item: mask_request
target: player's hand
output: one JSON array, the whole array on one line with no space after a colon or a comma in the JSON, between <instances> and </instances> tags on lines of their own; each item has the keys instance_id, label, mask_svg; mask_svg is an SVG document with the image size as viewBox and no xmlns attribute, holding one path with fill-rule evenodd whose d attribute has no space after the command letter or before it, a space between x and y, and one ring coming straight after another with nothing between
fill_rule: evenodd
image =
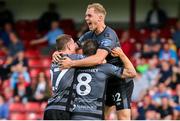
<instances>
[{"instance_id":1,"label":"player's hand","mask_svg":"<svg viewBox=\"0 0 180 121\"><path fill-rule=\"evenodd\" d=\"M111 54L112 56L117 57L120 55L124 54L124 53L120 47L115 47L117 48L112 49Z\"/></svg>"},{"instance_id":2,"label":"player's hand","mask_svg":"<svg viewBox=\"0 0 180 121\"><path fill-rule=\"evenodd\" d=\"M55 51L52 56L53 62L57 62L58 63L61 59L63 57L60 56L61 52L57 51Z\"/></svg>"},{"instance_id":3,"label":"player's hand","mask_svg":"<svg viewBox=\"0 0 180 121\"><path fill-rule=\"evenodd\" d=\"M65 57L59 61L60 68L63 69L67 69L72 67L73 60L69 59L71 58Z\"/></svg>"}]
</instances>

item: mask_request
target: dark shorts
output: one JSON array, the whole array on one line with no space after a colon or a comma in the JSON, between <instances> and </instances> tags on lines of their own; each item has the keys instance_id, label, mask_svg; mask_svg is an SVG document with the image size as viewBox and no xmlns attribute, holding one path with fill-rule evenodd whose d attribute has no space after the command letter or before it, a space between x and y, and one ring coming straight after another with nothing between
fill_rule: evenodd
<instances>
[{"instance_id":1,"label":"dark shorts","mask_svg":"<svg viewBox=\"0 0 180 121\"><path fill-rule=\"evenodd\" d=\"M50 110L46 110L44 113L43 121L44 120L70 120L70 112L58 110L53 109L49 109Z\"/></svg>"},{"instance_id":2,"label":"dark shorts","mask_svg":"<svg viewBox=\"0 0 180 121\"><path fill-rule=\"evenodd\" d=\"M110 79L108 83L107 87L106 96L106 105L109 106L115 105L116 106L116 110L126 109L130 109L132 107L130 107L132 92L133 92L134 84L133 79L132 79L128 81L123 80L114 80L116 81L120 82L116 84L112 83L114 84L110 84L109 82L111 81L112 82ZM113 79L113 83L114 81Z\"/></svg>"},{"instance_id":3,"label":"dark shorts","mask_svg":"<svg viewBox=\"0 0 180 121\"><path fill-rule=\"evenodd\" d=\"M104 116L99 114L95 114L84 112L72 112L71 115L71 120L103 120L104 118Z\"/></svg>"}]
</instances>

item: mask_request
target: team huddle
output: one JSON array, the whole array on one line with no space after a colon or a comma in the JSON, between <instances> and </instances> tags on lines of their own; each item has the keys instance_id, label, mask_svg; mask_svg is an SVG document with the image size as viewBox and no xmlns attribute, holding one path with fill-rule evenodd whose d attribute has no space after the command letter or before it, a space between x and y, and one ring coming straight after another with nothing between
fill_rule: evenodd
<instances>
[{"instance_id":1,"label":"team huddle","mask_svg":"<svg viewBox=\"0 0 180 121\"><path fill-rule=\"evenodd\" d=\"M99 120L106 119L112 110L116 110L118 119L126 120L130 120L131 115L130 110L131 95L133 90L133 79L136 74L136 72L132 64L123 52L120 47L119 40L114 30L109 27L105 25L104 20L105 22L106 11L102 5L98 3L95 3L88 5L87 10L85 15L85 19L90 31L81 36L79 40L75 42L70 35L63 35L59 36L56 40L56 44L57 50L53 55L53 59L50 71L52 84L52 89L53 95L48 101L47 106L45 110L44 117L45 120ZM106 111L104 110L106 105ZM116 106L116 109L112 108Z\"/></svg>"}]
</instances>

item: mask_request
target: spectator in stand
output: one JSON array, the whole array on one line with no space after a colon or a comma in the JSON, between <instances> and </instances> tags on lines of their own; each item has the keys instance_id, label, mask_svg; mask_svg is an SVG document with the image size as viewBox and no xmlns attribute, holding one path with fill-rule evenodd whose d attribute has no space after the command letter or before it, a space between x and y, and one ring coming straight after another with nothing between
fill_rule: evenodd
<instances>
[{"instance_id":1,"label":"spectator in stand","mask_svg":"<svg viewBox=\"0 0 180 121\"><path fill-rule=\"evenodd\" d=\"M160 116L159 113L157 113L155 109L149 109L151 110L147 110L145 114L145 120L160 120Z\"/></svg>"},{"instance_id":2,"label":"spectator in stand","mask_svg":"<svg viewBox=\"0 0 180 121\"><path fill-rule=\"evenodd\" d=\"M10 87L9 85L5 87L3 91L3 92L5 99L8 103L12 103L13 101L13 91Z\"/></svg>"},{"instance_id":3,"label":"spectator in stand","mask_svg":"<svg viewBox=\"0 0 180 121\"><path fill-rule=\"evenodd\" d=\"M138 114L137 106L132 106L131 111L132 115L131 120L138 120L139 112Z\"/></svg>"},{"instance_id":4,"label":"spectator in stand","mask_svg":"<svg viewBox=\"0 0 180 121\"><path fill-rule=\"evenodd\" d=\"M177 52L177 46L175 44L173 39L172 38L168 38L168 40L167 41L170 47L170 49L176 52Z\"/></svg>"},{"instance_id":5,"label":"spectator in stand","mask_svg":"<svg viewBox=\"0 0 180 121\"><path fill-rule=\"evenodd\" d=\"M10 47L9 46L11 42L9 35L11 32L15 32L14 31L12 23L10 23L6 22L4 25L3 29L2 30L1 32L0 30L0 39L1 37L3 41L3 45L6 47Z\"/></svg>"},{"instance_id":6,"label":"spectator in stand","mask_svg":"<svg viewBox=\"0 0 180 121\"><path fill-rule=\"evenodd\" d=\"M33 45L41 43L48 41L48 47L47 47L42 50L42 54L43 52L45 55L51 53L51 51L55 50L56 38L60 35L64 33L64 32L60 27L59 29L59 25L58 21L52 21L51 25L51 29L45 36L41 38L36 40L32 40L31 43L31 45Z\"/></svg>"},{"instance_id":7,"label":"spectator in stand","mask_svg":"<svg viewBox=\"0 0 180 121\"><path fill-rule=\"evenodd\" d=\"M132 100L134 101L138 101L142 99L146 93L148 89L156 85L157 84L160 77L159 78L160 73L160 69L158 67L158 59L155 55L154 57L148 60L149 66L146 71L141 74L137 74L136 78L134 80L134 88L132 96ZM138 67L142 65L138 65L137 68L137 69L139 72L143 72L141 71L145 69L142 69L138 68Z\"/></svg>"},{"instance_id":8,"label":"spectator in stand","mask_svg":"<svg viewBox=\"0 0 180 121\"><path fill-rule=\"evenodd\" d=\"M172 69L173 73L172 76L172 80L171 85L170 85L172 89L175 89L177 84L180 84L180 59L178 62L178 65L173 66Z\"/></svg>"},{"instance_id":9,"label":"spectator in stand","mask_svg":"<svg viewBox=\"0 0 180 121\"><path fill-rule=\"evenodd\" d=\"M167 20L167 16L164 10L159 7L159 5L158 0L153 0L152 3L152 8L147 14L147 16L145 22L146 26L151 29L164 27L166 24Z\"/></svg>"},{"instance_id":10,"label":"spectator in stand","mask_svg":"<svg viewBox=\"0 0 180 121\"><path fill-rule=\"evenodd\" d=\"M44 72L40 72L38 75L36 82L35 86L34 84L33 94L33 98L32 96L34 102L35 101L40 102L44 101L47 101L50 96L51 96L50 91L50 86L48 82L48 78L46 77Z\"/></svg>"},{"instance_id":11,"label":"spectator in stand","mask_svg":"<svg viewBox=\"0 0 180 121\"><path fill-rule=\"evenodd\" d=\"M12 32L10 34L9 32L9 37L11 41L11 43L8 49L9 49L9 57L10 57L14 58L18 52L25 50L24 49L24 45L23 44L18 37L16 33Z\"/></svg>"},{"instance_id":12,"label":"spectator in stand","mask_svg":"<svg viewBox=\"0 0 180 121\"><path fill-rule=\"evenodd\" d=\"M3 95L0 95L0 120L7 120L9 116L9 105L7 104Z\"/></svg>"},{"instance_id":13,"label":"spectator in stand","mask_svg":"<svg viewBox=\"0 0 180 121\"><path fill-rule=\"evenodd\" d=\"M130 38L129 33L128 31L124 31L122 34L121 39L120 37L120 41L121 47L124 52L129 58L132 57L133 53L134 54L135 47L134 43L135 45L135 40Z\"/></svg>"},{"instance_id":14,"label":"spectator in stand","mask_svg":"<svg viewBox=\"0 0 180 121\"><path fill-rule=\"evenodd\" d=\"M144 73L148 70L149 66L148 62L147 64L147 59L146 59L142 57L138 60L137 64L136 69L139 73L143 74Z\"/></svg>"},{"instance_id":15,"label":"spectator in stand","mask_svg":"<svg viewBox=\"0 0 180 121\"><path fill-rule=\"evenodd\" d=\"M158 106L160 106L162 104L161 99L161 98L166 96L167 97L171 97L170 93L169 95L170 89L163 83L161 83L157 86L159 87L155 90L151 90L154 92L151 92L152 101L153 105Z\"/></svg>"},{"instance_id":16,"label":"spectator in stand","mask_svg":"<svg viewBox=\"0 0 180 121\"><path fill-rule=\"evenodd\" d=\"M4 64L2 65L0 65L0 77L2 80L3 81L7 79L8 79L9 76L11 71L11 67L15 56L16 56L16 53L20 50L22 49L18 49L18 42L15 42L17 41L13 38L12 40L13 44L10 44L9 48L11 48L9 52L7 53L9 54L6 59Z\"/></svg>"},{"instance_id":17,"label":"spectator in stand","mask_svg":"<svg viewBox=\"0 0 180 121\"><path fill-rule=\"evenodd\" d=\"M150 38L145 41L145 44L149 45L150 48L153 55L158 55L161 48L161 42L159 37L158 32L157 30L153 30L150 35Z\"/></svg>"},{"instance_id":18,"label":"spectator in stand","mask_svg":"<svg viewBox=\"0 0 180 121\"><path fill-rule=\"evenodd\" d=\"M144 98L142 103L140 103L140 106L138 108L138 113L140 114L138 118L138 120L145 120L146 118L146 112L150 110L154 110L157 108L152 104L152 100L150 96L146 95Z\"/></svg>"},{"instance_id":19,"label":"spectator in stand","mask_svg":"<svg viewBox=\"0 0 180 121\"><path fill-rule=\"evenodd\" d=\"M26 68L27 71L28 69L28 58L25 57L24 52L25 51L21 51L17 53L11 65L13 66L18 64L21 63L22 64L24 68Z\"/></svg>"},{"instance_id":20,"label":"spectator in stand","mask_svg":"<svg viewBox=\"0 0 180 121\"><path fill-rule=\"evenodd\" d=\"M28 70L28 59L24 56L24 52L22 51L21 51L17 53L14 58L9 57L9 59L8 57L4 65L2 66L0 66L0 77L2 80L3 81L9 78L9 77L11 73L14 69L14 67L15 69L17 64L22 64L25 70Z\"/></svg>"},{"instance_id":21,"label":"spectator in stand","mask_svg":"<svg viewBox=\"0 0 180 121\"><path fill-rule=\"evenodd\" d=\"M159 106L157 110L160 114L162 120L172 120L173 110L174 109L170 106L169 101L170 100L169 97L165 96L164 95L161 99L161 104L160 108Z\"/></svg>"},{"instance_id":22,"label":"spectator in stand","mask_svg":"<svg viewBox=\"0 0 180 121\"><path fill-rule=\"evenodd\" d=\"M134 80L134 87L132 95L132 100L133 102L137 102L141 100L142 100L142 97L143 99L146 93L148 88L149 88L149 83L147 79L146 81L146 78L142 76L144 74L137 73L137 75L135 79Z\"/></svg>"},{"instance_id":23,"label":"spectator in stand","mask_svg":"<svg viewBox=\"0 0 180 121\"><path fill-rule=\"evenodd\" d=\"M135 43L135 51L133 56L134 58L138 58L142 56L142 44L140 43Z\"/></svg>"},{"instance_id":24,"label":"spectator in stand","mask_svg":"<svg viewBox=\"0 0 180 121\"><path fill-rule=\"evenodd\" d=\"M175 92L176 90L176 93L173 97L174 103L175 101L175 106L179 106L178 105L180 106L180 84L177 84L176 88Z\"/></svg>"},{"instance_id":25,"label":"spectator in stand","mask_svg":"<svg viewBox=\"0 0 180 121\"><path fill-rule=\"evenodd\" d=\"M48 30L49 30L52 22L55 21L59 21L60 19L60 15L57 11L57 9L56 11L57 7L55 3L52 2L48 4L48 10L44 13L42 14L38 22L38 25L39 31Z\"/></svg>"},{"instance_id":26,"label":"spectator in stand","mask_svg":"<svg viewBox=\"0 0 180 121\"><path fill-rule=\"evenodd\" d=\"M160 60L165 60L169 62L171 64L169 65L173 65L177 64L178 60L177 54L174 50L170 49L170 47L169 42L168 44L167 42L163 44L163 47L161 51L160 52L159 56Z\"/></svg>"},{"instance_id":27,"label":"spectator in stand","mask_svg":"<svg viewBox=\"0 0 180 121\"><path fill-rule=\"evenodd\" d=\"M7 48L5 47L4 42L2 38L0 38L0 52L5 54L5 56L8 52L7 53Z\"/></svg>"},{"instance_id":28,"label":"spectator in stand","mask_svg":"<svg viewBox=\"0 0 180 121\"><path fill-rule=\"evenodd\" d=\"M178 20L176 24L176 29L172 34L173 39L175 44L177 47L178 48L180 48L180 20Z\"/></svg>"},{"instance_id":29,"label":"spectator in stand","mask_svg":"<svg viewBox=\"0 0 180 121\"><path fill-rule=\"evenodd\" d=\"M25 103L31 99L32 94L32 90L30 86L30 84L26 78L25 79L23 74L19 74L17 78L18 78L18 82L15 84L14 93L14 101L17 102L21 102Z\"/></svg>"},{"instance_id":30,"label":"spectator in stand","mask_svg":"<svg viewBox=\"0 0 180 121\"><path fill-rule=\"evenodd\" d=\"M178 56L178 60L180 57L180 48L177 52Z\"/></svg>"},{"instance_id":31,"label":"spectator in stand","mask_svg":"<svg viewBox=\"0 0 180 121\"><path fill-rule=\"evenodd\" d=\"M162 83L163 83L167 86L170 86L170 84L172 80L171 81L172 77L172 68L167 61L161 61L160 76L159 81L157 82Z\"/></svg>"},{"instance_id":32,"label":"spectator in stand","mask_svg":"<svg viewBox=\"0 0 180 121\"><path fill-rule=\"evenodd\" d=\"M130 60L132 61L134 66L136 67L140 61L142 56L142 44L140 43L135 43L135 50L133 51L135 51L132 59Z\"/></svg>"},{"instance_id":33,"label":"spectator in stand","mask_svg":"<svg viewBox=\"0 0 180 121\"><path fill-rule=\"evenodd\" d=\"M11 70L11 65L13 61L13 58L9 57L8 57L5 62L1 67L0 65L0 77L2 80L3 81L9 78Z\"/></svg>"},{"instance_id":34,"label":"spectator in stand","mask_svg":"<svg viewBox=\"0 0 180 121\"><path fill-rule=\"evenodd\" d=\"M14 23L14 18L12 12L6 8L6 2L4 1L0 1L0 28L4 28L3 27L6 22L13 23Z\"/></svg>"},{"instance_id":35,"label":"spectator in stand","mask_svg":"<svg viewBox=\"0 0 180 121\"><path fill-rule=\"evenodd\" d=\"M15 85L19 82L19 78L18 80L19 75L23 75L24 79L25 79L26 83L30 83L30 78L29 73L28 73L26 68L22 66L24 65L21 63L16 64L14 67L13 65L12 72L13 72L11 76L10 83L12 85L10 85L12 89L15 89Z\"/></svg>"},{"instance_id":36,"label":"spectator in stand","mask_svg":"<svg viewBox=\"0 0 180 121\"><path fill-rule=\"evenodd\" d=\"M160 77L159 74L160 76L160 69L158 67L158 59L155 55L154 57L148 60L149 66L148 70L144 73L143 72L142 78L143 76L144 80L148 81L148 87L151 88L151 87L156 85L157 84Z\"/></svg>"},{"instance_id":37,"label":"spectator in stand","mask_svg":"<svg viewBox=\"0 0 180 121\"><path fill-rule=\"evenodd\" d=\"M173 95L172 99L173 97L173 104L172 105L174 108L175 109L174 112L173 120L177 120L180 119L179 115L180 117L180 84L177 84L175 91L177 92L175 93L177 94Z\"/></svg>"},{"instance_id":38,"label":"spectator in stand","mask_svg":"<svg viewBox=\"0 0 180 121\"><path fill-rule=\"evenodd\" d=\"M143 46L142 54L142 58L148 59L153 57L154 53L152 52L152 48L149 46L151 45L145 44Z\"/></svg>"},{"instance_id":39,"label":"spectator in stand","mask_svg":"<svg viewBox=\"0 0 180 121\"><path fill-rule=\"evenodd\" d=\"M4 70L6 72L3 74L7 73L8 75L11 69L12 64L14 60L16 57L17 53L24 50L24 46L22 42L21 42L16 34L17 33L11 32L9 34L10 41L11 39L11 44L9 45L8 50L9 50L7 60L5 65L1 68L0 69Z\"/></svg>"}]
</instances>

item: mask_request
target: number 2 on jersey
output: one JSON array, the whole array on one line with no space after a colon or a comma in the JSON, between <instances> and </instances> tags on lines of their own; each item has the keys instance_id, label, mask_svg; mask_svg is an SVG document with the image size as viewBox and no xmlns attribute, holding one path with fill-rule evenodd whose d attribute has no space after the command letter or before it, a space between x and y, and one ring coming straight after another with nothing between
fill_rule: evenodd
<instances>
[{"instance_id":1,"label":"number 2 on jersey","mask_svg":"<svg viewBox=\"0 0 180 121\"><path fill-rule=\"evenodd\" d=\"M113 100L117 102L121 101L121 97L120 93L116 93L115 95L111 95L113 96Z\"/></svg>"}]
</instances>

